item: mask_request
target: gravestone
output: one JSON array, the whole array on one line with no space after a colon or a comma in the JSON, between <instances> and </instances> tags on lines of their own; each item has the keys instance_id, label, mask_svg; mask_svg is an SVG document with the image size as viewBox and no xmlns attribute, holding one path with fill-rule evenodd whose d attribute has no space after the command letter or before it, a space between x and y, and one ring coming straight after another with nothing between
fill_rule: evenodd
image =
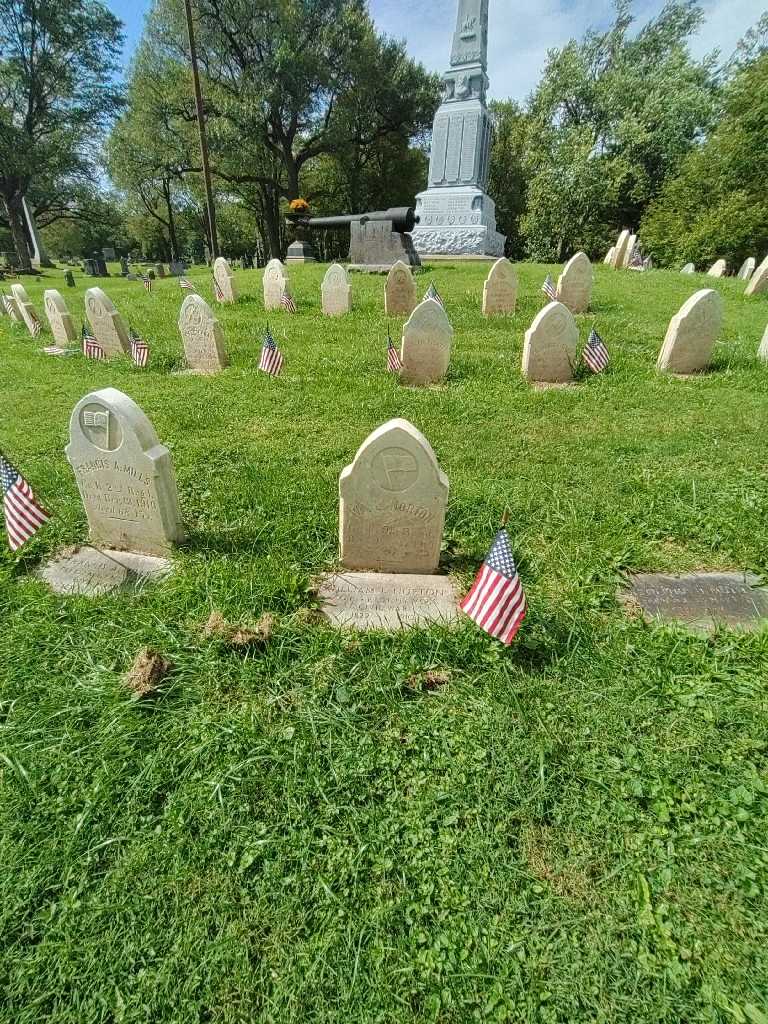
<instances>
[{"instance_id":1,"label":"gravestone","mask_svg":"<svg viewBox=\"0 0 768 1024\"><path fill-rule=\"evenodd\" d=\"M106 261L115 261L116 257L116 252L114 247L104 247L102 251L102 258Z\"/></svg>"},{"instance_id":2,"label":"gravestone","mask_svg":"<svg viewBox=\"0 0 768 1024\"><path fill-rule=\"evenodd\" d=\"M181 276L185 274L188 269L188 264L183 260L176 260L170 262L169 269L171 276Z\"/></svg>"},{"instance_id":3,"label":"gravestone","mask_svg":"<svg viewBox=\"0 0 768 1024\"><path fill-rule=\"evenodd\" d=\"M65 454L73 469L88 519L90 543L97 547L160 556L168 554L173 544L180 542L183 536L175 479L170 453L160 442L149 419L132 399L116 389L108 388L87 394L75 407L70 422L70 441Z\"/></svg>"},{"instance_id":4,"label":"gravestone","mask_svg":"<svg viewBox=\"0 0 768 1024\"><path fill-rule=\"evenodd\" d=\"M725 259L719 259L711 266L707 272L707 275L717 278L720 278L726 275L727 271L727 263Z\"/></svg>"},{"instance_id":5,"label":"gravestone","mask_svg":"<svg viewBox=\"0 0 768 1024\"><path fill-rule=\"evenodd\" d=\"M756 265L756 261L754 257L749 257L743 263L737 275L738 280L748 281L754 272Z\"/></svg>"},{"instance_id":6,"label":"gravestone","mask_svg":"<svg viewBox=\"0 0 768 1024\"><path fill-rule=\"evenodd\" d=\"M126 277L130 273L129 260L124 256L120 258L120 272L121 276Z\"/></svg>"},{"instance_id":7,"label":"gravestone","mask_svg":"<svg viewBox=\"0 0 768 1024\"><path fill-rule=\"evenodd\" d=\"M124 321L112 302L100 287L95 287L87 290L85 294L85 305L86 315L96 339L108 358L124 354L130 351L128 332Z\"/></svg>"},{"instance_id":8,"label":"gravestone","mask_svg":"<svg viewBox=\"0 0 768 1024\"><path fill-rule=\"evenodd\" d=\"M156 274L154 270L150 268L146 273L146 277L154 281L156 278Z\"/></svg>"},{"instance_id":9,"label":"gravestone","mask_svg":"<svg viewBox=\"0 0 768 1024\"><path fill-rule=\"evenodd\" d=\"M625 229L621 233L614 248L611 265L615 269L620 269L624 267L628 248L630 242L631 234L629 230Z\"/></svg>"},{"instance_id":10,"label":"gravestone","mask_svg":"<svg viewBox=\"0 0 768 1024\"><path fill-rule=\"evenodd\" d=\"M689 262L682 268L680 272L684 274L691 274L695 273L695 265Z\"/></svg>"},{"instance_id":11,"label":"gravestone","mask_svg":"<svg viewBox=\"0 0 768 1024\"><path fill-rule=\"evenodd\" d=\"M178 324L182 337L186 363L190 371L201 374L213 374L225 368L229 364L222 331L219 323L209 306L199 294L189 294L184 300L181 307Z\"/></svg>"},{"instance_id":12,"label":"gravestone","mask_svg":"<svg viewBox=\"0 0 768 1024\"><path fill-rule=\"evenodd\" d=\"M167 576L171 569L171 563L167 558L111 549L103 550L87 546L58 555L49 561L40 571L40 575L56 594L72 595L100 596L115 590L127 593L139 591L148 583Z\"/></svg>"},{"instance_id":13,"label":"gravestone","mask_svg":"<svg viewBox=\"0 0 768 1024\"><path fill-rule=\"evenodd\" d=\"M160 263L156 263L154 268L156 274L159 279L165 278L166 274L164 264Z\"/></svg>"},{"instance_id":14,"label":"gravestone","mask_svg":"<svg viewBox=\"0 0 768 1024\"><path fill-rule=\"evenodd\" d=\"M604 264L608 265L612 264L613 259L615 252L615 246L612 246L608 251L604 259Z\"/></svg>"},{"instance_id":15,"label":"gravestone","mask_svg":"<svg viewBox=\"0 0 768 1024\"><path fill-rule=\"evenodd\" d=\"M68 310L65 300L58 290L50 289L45 291L43 299L46 315L55 340L58 345L65 349L77 341L77 332L71 315Z\"/></svg>"},{"instance_id":16,"label":"gravestone","mask_svg":"<svg viewBox=\"0 0 768 1024\"><path fill-rule=\"evenodd\" d=\"M433 298L427 298L418 305L404 326L400 358L402 365L399 375L403 383L421 386L437 382L443 378L447 372L454 333L443 306Z\"/></svg>"},{"instance_id":17,"label":"gravestone","mask_svg":"<svg viewBox=\"0 0 768 1024\"><path fill-rule=\"evenodd\" d=\"M767 326L758 350L758 358L764 362L768 362L768 328Z\"/></svg>"},{"instance_id":18,"label":"gravestone","mask_svg":"<svg viewBox=\"0 0 768 1024\"><path fill-rule=\"evenodd\" d=\"M351 464L342 471L340 478L340 554L344 568L391 573L433 574L438 567L449 485L426 438L405 419L393 419L376 429L363 443Z\"/></svg>"},{"instance_id":19,"label":"gravestone","mask_svg":"<svg viewBox=\"0 0 768 1024\"><path fill-rule=\"evenodd\" d=\"M417 304L416 283L409 267L398 259L388 273L385 285L385 316L411 316Z\"/></svg>"},{"instance_id":20,"label":"gravestone","mask_svg":"<svg viewBox=\"0 0 768 1024\"><path fill-rule=\"evenodd\" d=\"M23 321L17 300L13 294L6 294L7 308L8 314L13 323L22 323Z\"/></svg>"},{"instance_id":21,"label":"gravestone","mask_svg":"<svg viewBox=\"0 0 768 1024\"><path fill-rule=\"evenodd\" d=\"M499 314L515 314L518 285L517 275L514 267L508 259L500 258L492 267L484 284L482 309L483 315L488 316Z\"/></svg>"},{"instance_id":22,"label":"gravestone","mask_svg":"<svg viewBox=\"0 0 768 1024\"><path fill-rule=\"evenodd\" d=\"M522 366L523 376L530 381L545 383L567 383L573 380L573 369L576 364L576 354L579 338L578 328L570 310L560 302L551 302L540 311L525 335Z\"/></svg>"},{"instance_id":23,"label":"gravestone","mask_svg":"<svg viewBox=\"0 0 768 1024\"><path fill-rule=\"evenodd\" d=\"M722 326L723 302L718 292L710 289L704 289L694 294L671 320L656 364L659 371L681 374L690 374L703 370L708 366L713 348Z\"/></svg>"},{"instance_id":24,"label":"gravestone","mask_svg":"<svg viewBox=\"0 0 768 1024\"><path fill-rule=\"evenodd\" d=\"M221 291L223 302L231 304L237 301L237 293L232 270L227 260L223 257L219 257L214 261L213 270L213 275Z\"/></svg>"},{"instance_id":25,"label":"gravestone","mask_svg":"<svg viewBox=\"0 0 768 1024\"><path fill-rule=\"evenodd\" d=\"M578 252L568 262L558 280L557 289L557 300L567 307L573 313L582 313L588 309L591 297L593 282L592 264L584 252Z\"/></svg>"},{"instance_id":26,"label":"gravestone","mask_svg":"<svg viewBox=\"0 0 768 1024\"><path fill-rule=\"evenodd\" d=\"M71 288L75 288L75 283L74 276L71 270L67 270L65 273L64 278L66 285Z\"/></svg>"},{"instance_id":27,"label":"gravestone","mask_svg":"<svg viewBox=\"0 0 768 1024\"><path fill-rule=\"evenodd\" d=\"M350 309L350 303L351 289L349 277L346 270L342 265L335 263L328 268L321 286L321 292L323 313L327 316L339 316L348 313Z\"/></svg>"},{"instance_id":28,"label":"gravestone","mask_svg":"<svg viewBox=\"0 0 768 1024\"><path fill-rule=\"evenodd\" d=\"M458 618L458 596L455 585L449 577L434 575L368 572L351 572L325 575L320 581L318 590L323 612L334 627L362 630L400 630L412 627L422 627L432 623L450 624Z\"/></svg>"},{"instance_id":29,"label":"gravestone","mask_svg":"<svg viewBox=\"0 0 768 1024\"><path fill-rule=\"evenodd\" d=\"M281 301L284 291L288 285L288 277L283 263L278 258L272 258L264 269L263 283L264 307L266 311L280 310L281 306Z\"/></svg>"},{"instance_id":30,"label":"gravestone","mask_svg":"<svg viewBox=\"0 0 768 1024\"><path fill-rule=\"evenodd\" d=\"M768 589L761 586L759 578L749 573L733 572L700 572L680 576L661 574L638 574L631 577L629 589L620 594L620 598L626 603L639 605L648 619L683 623L698 632L711 632L719 624L748 631L761 628L768 616Z\"/></svg>"},{"instance_id":31,"label":"gravestone","mask_svg":"<svg viewBox=\"0 0 768 1024\"><path fill-rule=\"evenodd\" d=\"M30 332L34 337L34 325L40 322L33 304L23 285L19 284L11 284L11 292L22 321L24 322Z\"/></svg>"},{"instance_id":32,"label":"gravestone","mask_svg":"<svg viewBox=\"0 0 768 1024\"><path fill-rule=\"evenodd\" d=\"M637 242L637 234L630 234L623 256L621 266L624 270L629 267Z\"/></svg>"},{"instance_id":33,"label":"gravestone","mask_svg":"<svg viewBox=\"0 0 768 1024\"><path fill-rule=\"evenodd\" d=\"M768 257L767 257L754 272L750 279L744 294L750 296L760 294L768 290Z\"/></svg>"}]
</instances>

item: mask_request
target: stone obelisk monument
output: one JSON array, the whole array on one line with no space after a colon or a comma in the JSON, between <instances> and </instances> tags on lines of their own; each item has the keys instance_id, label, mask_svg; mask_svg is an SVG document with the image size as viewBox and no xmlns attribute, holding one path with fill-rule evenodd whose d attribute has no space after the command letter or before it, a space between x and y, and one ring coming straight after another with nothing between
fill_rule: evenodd
<instances>
[{"instance_id":1,"label":"stone obelisk monument","mask_svg":"<svg viewBox=\"0 0 768 1024\"><path fill-rule=\"evenodd\" d=\"M415 248L421 254L503 256L505 237L496 231L495 204L486 193L491 141L491 124L486 106L487 78L488 0L459 0L456 30L454 35L449 69L443 77L443 100L434 119L427 190L417 196L416 212L421 221L411 232Z\"/></svg>"}]
</instances>

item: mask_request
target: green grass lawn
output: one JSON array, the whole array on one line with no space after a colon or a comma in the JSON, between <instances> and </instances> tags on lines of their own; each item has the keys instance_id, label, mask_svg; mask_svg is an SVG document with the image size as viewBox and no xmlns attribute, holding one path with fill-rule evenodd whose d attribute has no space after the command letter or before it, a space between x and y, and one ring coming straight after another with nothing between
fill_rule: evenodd
<instances>
[{"instance_id":1,"label":"green grass lawn","mask_svg":"<svg viewBox=\"0 0 768 1024\"><path fill-rule=\"evenodd\" d=\"M768 1013L768 634L718 633L710 639L626 617L615 596L626 570L748 569L768 575L768 369L754 358L768 318L768 296L744 299L742 281L597 269L592 314L578 318L583 342L593 321L613 356L609 372L570 389L535 392L520 378L522 336L544 301L539 288L549 267L522 264L517 315L485 322L479 312L485 266L440 264L419 279L420 294L434 278L456 333L446 385L406 390L386 372L382 277L353 277L355 312L336 321L320 315L321 266L290 269L299 314L273 313L269 321L288 363L275 382L255 371L264 324L260 271L237 272L241 302L219 310L232 366L214 378L170 375L181 363L178 281L158 281L149 296L138 282L78 280L71 291L58 270L26 285L42 316L42 288L59 286L79 324L85 287L100 283L151 344L151 367L43 357L24 327L0 321L0 447L16 462L56 517L18 556L0 553L0 1022L401 1024L408 1022L766 1023ZM426 434L451 485L442 560L467 586L505 510L531 610L514 646L507 651L469 624L394 635L338 633L309 615L311 575L336 563L339 473L371 430L393 416L404 416ZM60 598L32 575L43 557L86 538L85 516L64 454L70 411L85 392L109 385L124 391L142 407L173 454L187 536L170 579L133 597ZM710 373L686 381L660 377L653 368L669 320L697 287L721 291L726 319ZM201 633L214 609L236 624L276 616L267 649L243 653ZM136 701L121 678L145 644L162 652L176 667L155 699ZM448 673L445 686L425 685L430 669ZM210 277L191 272L210 302Z\"/></svg>"}]
</instances>

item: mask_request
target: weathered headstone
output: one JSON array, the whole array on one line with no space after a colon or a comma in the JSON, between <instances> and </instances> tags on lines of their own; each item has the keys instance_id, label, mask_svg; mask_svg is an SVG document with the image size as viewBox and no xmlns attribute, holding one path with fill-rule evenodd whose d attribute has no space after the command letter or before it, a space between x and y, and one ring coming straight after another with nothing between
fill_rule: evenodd
<instances>
[{"instance_id":1,"label":"weathered headstone","mask_svg":"<svg viewBox=\"0 0 768 1024\"><path fill-rule=\"evenodd\" d=\"M749 573L733 572L701 572L680 576L660 574L638 574L631 577L629 589L620 595L623 601L639 606L647 618L670 622L680 622L698 632L710 632L718 625L744 630L760 629L768 618L768 589L760 585L759 578Z\"/></svg>"},{"instance_id":2,"label":"weathered headstone","mask_svg":"<svg viewBox=\"0 0 768 1024\"><path fill-rule=\"evenodd\" d=\"M710 289L705 289L694 294L671 320L656 364L659 371L681 374L691 374L705 369L709 364L713 347L721 329L723 313L723 302L718 292Z\"/></svg>"},{"instance_id":3,"label":"weathered headstone","mask_svg":"<svg viewBox=\"0 0 768 1024\"><path fill-rule=\"evenodd\" d=\"M593 281L592 263L584 252L577 252L568 262L558 280L557 289L557 300L569 308L572 313L582 313L588 309L591 297Z\"/></svg>"},{"instance_id":4,"label":"weathered headstone","mask_svg":"<svg viewBox=\"0 0 768 1024\"><path fill-rule=\"evenodd\" d=\"M321 287L321 292L323 313L327 316L339 316L348 313L350 308L351 285L346 269L340 264L334 263L328 269L324 277Z\"/></svg>"},{"instance_id":5,"label":"weathered headstone","mask_svg":"<svg viewBox=\"0 0 768 1024\"><path fill-rule=\"evenodd\" d=\"M100 550L88 545L72 551L67 551L51 559L40 571L40 575L55 593L70 595L100 596L116 590L128 593L140 590L149 583L167 576L171 569L171 563L167 558L128 551L120 551L112 549Z\"/></svg>"},{"instance_id":6,"label":"weathered headstone","mask_svg":"<svg viewBox=\"0 0 768 1024\"><path fill-rule=\"evenodd\" d=\"M445 376L449 363L451 347L454 333L443 306L434 299L429 298L422 301L415 309L403 328L400 379L404 384L425 385L439 381Z\"/></svg>"},{"instance_id":7,"label":"weathered headstone","mask_svg":"<svg viewBox=\"0 0 768 1024\"><path fill-rule=\"evenodd\" d=\"M567 383L573 379L573 370L576 364L576 353L579 337L578 328L570 310L560 302L551 302L540 311L525 335L523 351L522 372L528 381L546 383Z\"/></svg>"},{"instance_id":8,"label":"weathered headstone","mask_svg":"<svg viewBox=\"0 0 768 1024\"><path fill-rule=\"evenodd\" d=\"M691 274L695 273L695 266L693 263L689 262L682 268L680 272L684 274Z\"/></svg>"},{"instance_id":9,"label":"weathered headstone","mask_svg":"<svg viewBox=\"0 0 768 1024\"><path fill-rule=\"evenodd\" d=\"M85 294L85 306L86 314L94 335L96 339L108 358L130 352L128 332L122 317L110 299L100 287L94 287L87 290Z\"/></svg>"},{"instance_id":10,"label":"weathered headstone","mask_svg":"<svg viewBox=\"0 0 768 1024\"><path fill-rule=\"evenodd\" d=\"M399 260L392 266L388 274L385 285L385 316L410 316L416 307L417 298L415 281L410 269L406 264Z\"/></svg>"},{"instance_id":11,"label":"weathered headstone","mask_svg":"<svg viewBox=\"0 0 768 1024\"><path fill-rule=\"evenodd\" d=\"M129 260L124 256L120 258L120 272L121 276L126 277L130 273Z\"/></svg>"},{"instance_id":12,"label":"weathered headstone","mask_svg":"<svg viewBox=\"0 0 768 1024\"><path fill-rule=\"evenodd\" d=\"M219 323L209 306L199 294L189 294L184 300L181 307L178 324L182 337L185 357L189 370L202 374L213 374L224 368L229 364L222 331Z\"/></svg>"},{"instance_id":13,"label":"weathered headstone","mask_svg":"<svg viewBox=\"0 0 768 1024\"><path fill-rule=\"evenodd\" d=\"M227 260L223 257L219 257L214 261L213 270L213 275L221 292L223 303L235 303L238 297L232 270Z\"/></svg>"},{"instance_id":14,"label":"weathered headstone","mask_svg":"<svg viewBox=\"0 0 768 1024\"><path fill-rule=\"evenodd\" d=\"M71 288L75 288L75 283L74 276L71 270L67 270L65 273L64 278L66 285Z\"/></svg>"},{"instance_id":15,"label":"weathered headstone","mask_svg":"<svg viewBox=\"0 0 768 1024\"><path fill-rule=\"evenodd\" d=\"M97 547L131 551L152 555L166 555L173 544L183 539L175 478L170 453L160 442L149 419L132 399L116 389L108 388L85 395L74 408L70 423L70 441L65 453L73 469L88 519L90 543Z\"/></svg>"},{"instance_id":16,"label":"weathered headstone","mask_svg":"<svg viewBox=\"0 0 768 1024\"><path fill-rule=\"evenodd\" d=\"M284 291L288 284L288 279L285 267L279 259L273 257L264 269L263 282L264 308L266 312L281 309L281 301Z\"/></svg>"},{"instance_id":17,"label":"weathered headstone","mask_svg":"<svg viewBox=\"0 0 768 1024\"><path fill-rule=\"evenodd\" d=\"M614 249L611 265L616 269L621 269L624 265L631 236L631 232L625 228L620 234Z\"/></svg>"},{"instance_id":18,"label":"weathered headstone","mask_svg":"<svg viewBox=\"0 0 768 1024\"><path fill-rule=\"evenodd\" d=\"M748 281L754 272L756 265L756 261L754 257L748 257L743 263L737 274L737 278L740 280Z\"/></svg>"},{"instance_id":19,"label":"weathered headstone","mask_svg":"<svg viewBox=\"0 0 768 1024\"><path fill-rule=\"evenodd\" d=\"M488 316L499 314L515 314L518 285L517 275L513 265L507 258L500 258L492 267L484 284L482 309L483 315Z\"/></svg>"},{"instance_id":20,"label":"weathered headstone","mask_svg":"<svg viewBox=\"0 0 768 1024\"><path fill-rule=\"evenodd\" d=\"M19 284L12 284L11 289L12 295L15 300L18 311L29 331L34 337L35 331L35 325L41 321L30 298L23 285Z\"/></svg>"},{"instance_id":21,"label":"weathered headstone","mask_svg":"<svg viewBox=\"0 0 768 1024\"><path fill-rule=\"evenodd\" d=\"M768 290L768 258L767 256L754 272L749 281L744 295L751 296L760 294Z\"/></svg>"},{"instance_id":22,"label":"weathered headstone","mask_svg":"<svg viewBox=\"0 0 768 1024\"><path fill-rule=\"evenodd\" d=\"M77 340L77 331L64 299L60 292L54 289L44 291L44 306L47 318L56 343L65 349Z\"/></svg>"},{"instance_id":23,"label":"weathered headstone","mask_svg":"<svg viewBox=\"0 0 768 1024\"><path fill-rule=\"evenodd\" d=\"M369 572L351 572L325 575L321 580L318 591L324 613L331 623L337 627L361 630L399 630L436 623L447 625L458 619L458 596L454 582L448 576L416 574Z\"/></svg>"},{"instance_id":24,"label":"weathered headstone","mask_svg":"<svg viewBox=\"0 0 768 1024\"><path fill-rule=\"evenodd\" d=\"M621 267L625 269L629 267L637 242L637 234L630 234L622 259Z\"/></svg>"},{"instance_id":25,"label":"weathered headstone","mask_svg":"<svg viewBox=\"0 0 768 1024\"><path fill-rule=\"evenodd\" d=\"M188 269L188 263L184 260L175 260L170 262L169 269L171 276L182 276Z\"/></svg>"},{"instance_id":26,"label":"weathered headstone","mask_svg":"<svg viewBox=\"0 0 768 1024\"><path fill-rule=\"evenodd\" d=\"M611 246L604 259L604 264L608 265L612 264L613 259L615 252L615 246Z\"/></svg>"},{"instance_id":27,"label":"weathered headstone","mask_svg":"<svg viewBox=\"0 0 768 1024\"><path fill-rule=\"evenodd\" d=\"M768 362L768 328L767 326L758 350L758 358L764 362Z\"/></svg>"},{"instance_id":28,"label":"weathered headstone","mask_svg":"<svg viewBox=\"0 0 768 1024\"><path fill-rule=\"evenodd\" d=\"M717 278L720 278L726 275L727 271L727 263L725 259L719 259L711 266L707 272L707 275Z\"/></svg>"},{"instance_id":29,"label":"weathered headstone","mask_svg":"<svg viewBox=\"0 0 768 1024\"><path fill-rule=\"evenodd\" d=\"M433 574L438 566L449 485L426 438L410 423L403 419L393 419L376 429L363 443L351 464L342 471L340 478L340 552L344 568L395 573Z\"/></svg>"},{"instance_id":30,"label":"weathered headstone","mask_svg":"<svg viewBox=\"0 0 768 1024\"><path fill-rule=\"evenodd\" d=\"M156 274L159 279L165 278L166 274L164 264L160 263L156 263L154 268Z\"/></svg>"}]
</instances>

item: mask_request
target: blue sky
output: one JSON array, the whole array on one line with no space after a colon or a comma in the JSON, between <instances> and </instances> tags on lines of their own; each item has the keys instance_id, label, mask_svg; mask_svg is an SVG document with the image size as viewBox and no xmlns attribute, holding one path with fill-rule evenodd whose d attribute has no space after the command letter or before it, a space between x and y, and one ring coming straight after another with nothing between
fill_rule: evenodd
<instances>
[{"instance_id":1,"label":"blue sky","mask_svg":"<svg viewBox=\"0 0 768 1024\"><path fill-rule=\"evenodd\" d=\"M559 46L572 37L580 37L589 25L599 27L610 21L613 0L490 0L489 73L492 97L523 99L536 84L548 49ZM406 40L409 52L431 70L440 72L446 69L455 16L456 0L419 0L417 19L412 0L369 0L370 9L379 30ZM708 21L692 46L696 54L702 55L716 48L728 56L737 42L768 6L768 0L703 0ZM104 0L126 24L126 61L140 37L144 15L150 5L149 0ZM664 0L635 0L634 9L639 20L644 21L658 13Z\"/></svg>"}]
</instances>

